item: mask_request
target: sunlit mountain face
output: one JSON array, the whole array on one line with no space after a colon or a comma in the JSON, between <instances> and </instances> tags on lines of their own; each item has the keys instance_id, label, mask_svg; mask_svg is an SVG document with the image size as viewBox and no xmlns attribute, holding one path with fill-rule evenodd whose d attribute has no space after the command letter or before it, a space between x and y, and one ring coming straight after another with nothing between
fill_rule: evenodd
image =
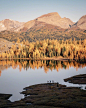
<instances>
[{"instance_id":1,"label":"sunlit mountain face","mask_svg":"<svg viewBox=\"0 0 86 108\"><path fill-rule=\"evenodd\" d=\"M76 22L75 23L68 18L64 17L65 18L61 18L61 17L57 12L53 12L51 13L45 14L39 17L39 15L36 19L26 22L20 22L9 19L5 19L1 21L0 22L0 38L2 38L6 39L10 41L16 41L18 36L21 40L27 39L25 40L29 40L27 41L31 42L39 40L50 39L55 39L62 40L64 37L65 41L66 39L70 39L71 37L74 38L74 36L77 40L81 39L85 39L86 37L86 15L83 16Z\"/></svg>"}]
</instances>

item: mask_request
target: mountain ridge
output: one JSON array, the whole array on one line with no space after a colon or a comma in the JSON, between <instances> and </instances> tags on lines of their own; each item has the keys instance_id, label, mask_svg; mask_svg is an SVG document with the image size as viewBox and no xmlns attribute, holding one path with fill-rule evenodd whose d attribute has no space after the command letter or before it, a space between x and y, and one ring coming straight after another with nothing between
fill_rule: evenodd
<instances>
[{"instance_id":1,"label":"mountain ridge","mask_svg":"<svg viewBox=\"0 0 86 108\"><path fill-rule=\"evenodd\" d=\"M55 25L56 26L60 26L62 28L68 28L70 27L68 26L73 24L73 22L67 18L66 17L62 18L61 17L57 12L52 12L54 13L49 13L41 16L37 18L37 21L40 21L45 22L49 24Z\"/></svg>"},{"instance_id":2,"label":"mountain ridge","mask_svg":"<svg viewBox=\"0 0 86 108\"><path fill-rule=\"evenodd\" d=\"M68 18L64 17L65 18L61 18L61 17L57 12L53 12L51 13L45 14L40 16L35 19L30 21L24 22L15 21L10 19L7 19L0 21L0 31L8 30L9 31L20 32L24 29L25 32L30 29L35 27L44 26L47 24L47 25L49 24L53 26L51 27L56 26L60 28L72 30L82 29L85 30L86 28L86 15L83 16L76 22L75 23Z\"/></svg>"},{"instance_id":3,"label":"mountain ridge","mask_svg":"<svg viewBox=\"0 0 86 108\"><path fill-rule=\"evenodd\" d=\"M12 30L13 31L17 28L23 25L24 23L25 22L21 22L9 19L5 19L1 21L0 22L0 31L7 30Z\"/></svg>"}]
</instances>

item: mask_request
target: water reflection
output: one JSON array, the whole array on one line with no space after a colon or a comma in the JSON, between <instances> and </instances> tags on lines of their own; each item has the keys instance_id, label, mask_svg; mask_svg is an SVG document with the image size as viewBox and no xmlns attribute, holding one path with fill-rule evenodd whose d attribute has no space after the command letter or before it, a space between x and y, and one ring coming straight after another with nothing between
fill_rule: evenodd
<instances>
[{"instance_id":1,"label":"water reflection","mask_svg":"<svg viewBox=\"0 0 86 108\"><path fill-rule=\"evenodd\" d=\"M85 88L86 85L70 84L72 83L64 82L65 77L66 78L71 77L75 75L84 74L86 74L86 63L73 61L72 62L66 61L52 61L54 60L50 61L51 60L46 61L40 60L42 61L32 61L18 60L14 60L12 61L0 61L0 76L1 74L0 81L0 93L3 93L12 94L12 97L10 99L11 101L15 101L22 98L24 96L19 93L20 92L22 92L24 87L25 87L36 84L45 83L48 81L52 81L53 80L55 82L59 82L61 84L65 84L67 86L73 86L77 87L75 86L81 87L81 86ZM78 70L77 72L75 71Z\"/></svg>"},{"instance_id":2,"label":"water reflection","mask_svg":"<svg viewBox=\"0 0 86 108\"><path fill-rule=\"evenodd\" d=\"M71 61L72 62L66 61L60 61L48 60L44 61L46 60L37 61L29 60L31 61L27 60L29 61L25 60L14 60L10 61L0 61L0 77L1 75L2 70L8 69L8 68L12 67L14 69L19 68L19 69L21 73L22 69L27 70L30 68L34 69L35 71L35 68L39 69L40 68L44 68L44 72L47 73L49 70L50 68L51 71L55 69L57 70L58 73L59 71L59 70L64 68L65 69L70 69L68 68L72 67L76 68L76 71L78 71L78 68L82 68L86 66L86 63L85 62L81 62Z\"/></svg>"}]
</instances>

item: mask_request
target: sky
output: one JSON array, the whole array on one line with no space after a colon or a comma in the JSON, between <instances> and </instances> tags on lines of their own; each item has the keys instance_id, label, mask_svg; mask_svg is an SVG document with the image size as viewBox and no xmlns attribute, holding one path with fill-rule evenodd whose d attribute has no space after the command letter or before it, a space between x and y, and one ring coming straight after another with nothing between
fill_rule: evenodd
<instances>
[{"instance_id":1,"label":"sky","mask_svg":"<svg viewBox=\"0 0 86 108\"><path fill-rule=\"evenodd\" d=\"M59 15L63 18L63 17L70 18L73 22L77 22L83 15L86 15L86 0L0 0L0 21L6 19L10 19L22 22L26 22L32 20L33 20L38 17L44 14L50 13L53 12L58 12Z\"/></svg>"}]
</instances>

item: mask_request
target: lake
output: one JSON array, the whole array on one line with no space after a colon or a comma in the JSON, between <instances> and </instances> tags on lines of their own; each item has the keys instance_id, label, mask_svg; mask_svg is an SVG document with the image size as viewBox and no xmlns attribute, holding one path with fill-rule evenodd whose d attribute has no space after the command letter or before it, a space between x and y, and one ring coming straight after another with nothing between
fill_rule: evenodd
<instances>
[{"instance_id":1,"label":"lake","mask_svg":"<svg viewBox=\"0 0 86 108\"><path fill-rule=\"evenodd\" d=\"M51 82L57 82L61 84L68 85L66 86L81 87L83 89L85 89L86 85L84 84L74 84L66 82L64 82L64 79L67 78L77 75L84 74L86 74L86 63L79 63L72 61L74 62L62 61L42 61L44 60L38 61L31 61L18 60L10 61L0 61L0 93L8 94L12 94L12 96L8 99L12 102L19 100L22 98L24 98L24 95L19 93L22 92L25 87L36 84Z\"/></svg>"}]
</instances>

